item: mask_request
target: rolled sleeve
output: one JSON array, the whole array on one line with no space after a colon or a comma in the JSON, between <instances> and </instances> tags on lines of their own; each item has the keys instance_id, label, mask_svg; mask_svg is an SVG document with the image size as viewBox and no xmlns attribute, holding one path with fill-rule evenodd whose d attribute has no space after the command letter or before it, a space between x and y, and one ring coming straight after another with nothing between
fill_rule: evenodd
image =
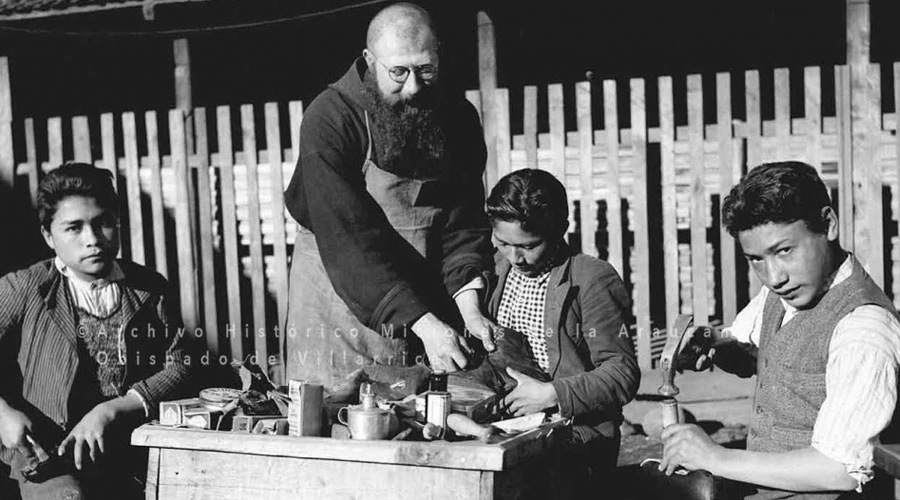
<instances>
[{"instance_id":1,"label":"rolled sleeve","mask_svg":"<svg viewBox=\"0 0 900 500\"><path fill-rule=\"evenodd\" d=\"M824 455L845 465L848 474L859 482L858 490L873 477L873 451L879 435L890 423L897 400L897 375L900 350L900 324L888 311L876 306L862 306L840 321L835 329L829 351L826 375L826 396L813 429L812 447Z\"/></svg>"}]
</instances>

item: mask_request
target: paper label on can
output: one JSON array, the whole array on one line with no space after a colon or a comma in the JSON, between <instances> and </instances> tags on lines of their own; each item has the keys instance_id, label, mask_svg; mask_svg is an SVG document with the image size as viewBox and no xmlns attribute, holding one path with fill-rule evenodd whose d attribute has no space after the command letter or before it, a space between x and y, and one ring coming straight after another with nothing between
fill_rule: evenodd
<instances>
[{"instance_id":1,"label":"paper label on can","mask_svg":"<svg viewBox=\"0 0 900 500\"><path fill-rule=\"evenodd\" d=\"M446 419L450 412L451 401L450 394L445 392L430 392L426 394L426 422L434 424L442 428L446 426Z\"/></svg>"}]
</instances>

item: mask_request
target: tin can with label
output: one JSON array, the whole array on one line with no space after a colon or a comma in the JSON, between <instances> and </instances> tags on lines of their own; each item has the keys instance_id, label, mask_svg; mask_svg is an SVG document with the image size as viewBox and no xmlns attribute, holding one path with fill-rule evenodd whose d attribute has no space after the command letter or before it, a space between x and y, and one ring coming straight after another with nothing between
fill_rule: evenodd
<instances>
[{"instance_id":1,"label":"tin can with label","mask_svg":"<svg viewBox=\"0 0 900 500\"><path fill-rule=\"evenodd\" d=\"M679 413L678 404L675 399L666 399L660 402L660 407L662 418L662 427L665 428L673 424L677 424L679 421Z\"/></svg>"},{"instance_id":2,"label":"tin can with label","mask_svg":"<svg viewBox=\"0 0 900 500\"><path fill-rule=\"evenodd\" d=\"M446 421L451 409L451 396L449 392L441 391L430 391L426 393L425 403L425 421L439 427L442 430L446 428Z\"/></svg>"}]
</instances>

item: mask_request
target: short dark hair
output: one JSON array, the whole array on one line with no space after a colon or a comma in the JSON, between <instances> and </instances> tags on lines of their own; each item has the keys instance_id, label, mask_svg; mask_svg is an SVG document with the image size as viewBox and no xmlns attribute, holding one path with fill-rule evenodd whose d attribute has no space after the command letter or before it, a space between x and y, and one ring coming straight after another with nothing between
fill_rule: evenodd
<instances>
[{"instance_id":1,"label":"short dark hair","mask_svg":"<svg viewBox=\"0 0 900 500\"><path fill-rule=\"evenodd\" d=\"M68 196L81 196L95 199L101 207L117 211L118 205L118 198L113 183L113 177L111 171L83 163L68 162L48 173L40 182L37 195L37 211L40 224L45 230L49 230L59 202Z\"/></svg>"},{"instance_id":2,"label":"short dark hair","mask_svg":"<svg viewBox=\"0 0 900 500\"><path fill-rule=\"evenodd\" d=\"M550 173L546 171L533 169L522 169L511 173L500 179L491 191L486 203L488 217L492 223L498 221L519 222L524 230L543 237L561 237L567 227L568 219L568 204L566 190L563 184Z\"/></svg>"},{"instance_id":3,"label":"short dark hair","mask_svg":"<svg viewBox=\"0 0 900 500\"><path fill-rule=\"evenodd\" d=\"M822 212L823 208L832 206L827 188L815 169L806 163L795 161L781 162L765 163L751 170L730 192L723 202L722 211L722 219L724 227L733 237L737 237L738 233L769 223L790 223L800 220L804 221L810 230L817 233L825 233L827 229Z\"/></svg>"}]
</instances>

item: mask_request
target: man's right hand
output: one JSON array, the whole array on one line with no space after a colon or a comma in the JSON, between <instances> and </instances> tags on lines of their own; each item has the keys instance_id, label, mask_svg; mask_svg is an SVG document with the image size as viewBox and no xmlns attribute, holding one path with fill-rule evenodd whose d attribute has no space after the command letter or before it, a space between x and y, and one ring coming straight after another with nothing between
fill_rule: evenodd
<instances>
[{"instance_id":1,"label":"man's right hand","mask_svg":"<svg viewBox=\"0 0 900 500\"><path fill-rule=\"evenodd\" d=\"M22 412L11 407L4 401L0 400L0 443L3 447L11 449L16 449L24 458L29 459L35 455L35 451L32 446L32 441L28 439L31 434L32 423L29 417Z\"/></svg>"},{"instance_id":2,"label":"man's right hand","mask_svg":"<svg viewBox=\"0 0 900 500\"><path fill-rule=\"evenodd\" d=\"M458 334L455 330L431 313L427 313L412 325L412 330L422 341L432 368L437 371L454 372L466 367L467 363L466 352L472 352L464 338Z\"/></svg>"},{"instance_id":3,"label":"man's right hand","mask_svg":"<svg viewBox=\"0 0 900 500\"><path fill-rule=\"evenodd\" d=\"M675 365L679 372L685 370L704 371L712 366L715 353L715 332L711 327L705 326L692 327L687 331L682 339L676 356Z\"/></svg>"}]
</instances>

